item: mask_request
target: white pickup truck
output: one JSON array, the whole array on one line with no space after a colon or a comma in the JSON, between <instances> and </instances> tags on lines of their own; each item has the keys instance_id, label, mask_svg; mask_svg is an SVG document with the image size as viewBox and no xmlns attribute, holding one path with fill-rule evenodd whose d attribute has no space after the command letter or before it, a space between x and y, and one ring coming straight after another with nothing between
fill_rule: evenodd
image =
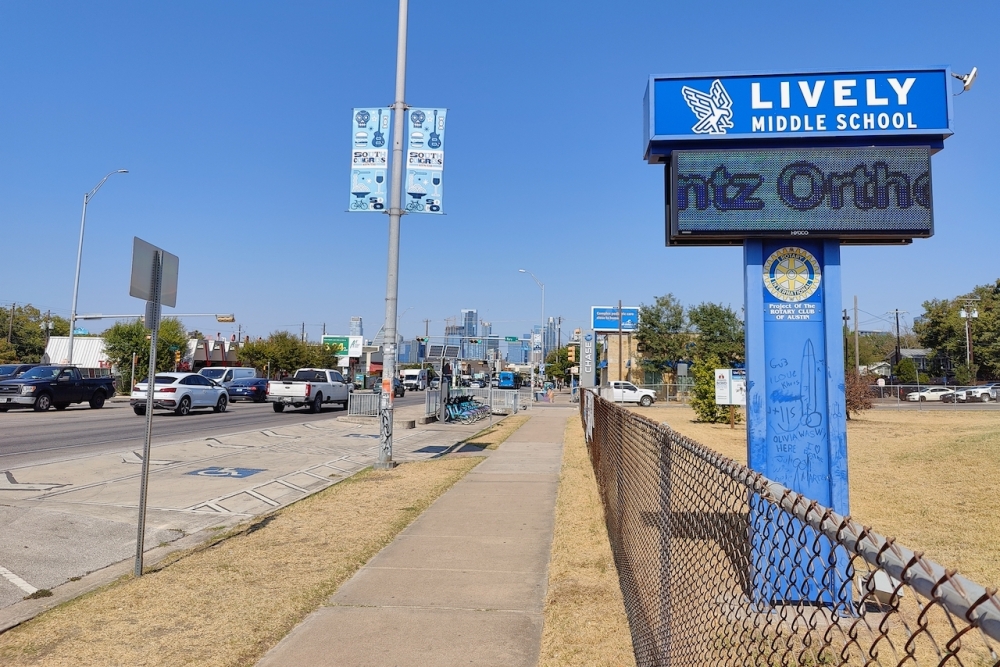
<instances>
[{"instance_id":1,"label":"white pickup truck","mask_svg":"<svg viewBox=\"0 0 1000 667\"><path fill-rule=\"evenodd\" d=\"M615 381L611 383L610 399L616 402L630 402L639 403L642 407L647 407L653 404L656 399L656 393L651 390L639 388L627 381Z\"/></svg>"},{"instance_id":2,"label":"white pickup truck","mask_svg":"<svg viewBox=\"0 0 1000 667\"><path fill-rule=\"evenodd\" d=\"M327 369L306 368L297 370L292 377L280 380L269 380L267 387L267 400L272 403L272 407L275 412L281 412L288 406L299 408L308 406L311 413L319 413L324 404L339 403L346 409L349 398L349 386L339 371Z\"/></svg>"}]
</instances>

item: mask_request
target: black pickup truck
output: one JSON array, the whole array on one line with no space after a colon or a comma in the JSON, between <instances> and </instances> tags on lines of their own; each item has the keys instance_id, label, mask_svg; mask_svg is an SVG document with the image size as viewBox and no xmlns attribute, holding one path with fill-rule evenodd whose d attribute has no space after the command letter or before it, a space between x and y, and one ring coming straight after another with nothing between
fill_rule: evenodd
<instances>
[{"instance_id":1,"label":"black pickup truck","mask_svg":"<svg viewBox=\"0 0 1000 667\"><path fill-rule=\"evenodd\" d=\"M58 410L62 410L74 403L88 402L90 407L95 409L103 407L105 400L115 395L114 385L112 377L87 378L83 376L78 368L72 366L44 365L30 369L15 379L0 381L0 412L19 407L31 407L37 411L45 411L54 406Z\"/></svg>"}]
</instances>

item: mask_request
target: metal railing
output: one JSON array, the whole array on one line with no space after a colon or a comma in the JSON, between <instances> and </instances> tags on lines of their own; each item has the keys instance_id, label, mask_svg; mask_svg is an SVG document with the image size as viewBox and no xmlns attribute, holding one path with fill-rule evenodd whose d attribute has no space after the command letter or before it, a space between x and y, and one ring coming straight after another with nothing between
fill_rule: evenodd
<instances>
[{"instance_id":1,"label":"metal railing","mask_svg":"<svg viewBox=\"0 0 1000 667\"><path fill-rule=\"evenodd\" d=\"M586 390L581 401L581 417L604 508L606 523L626 608L637 666L775 665L999 665L1000 600L995 593L850 520L649 419L608 402Z\"/></svg>"},{"instance_id":2,"label":"metal railing","mask_svg":"<svg viewBox=\"0 0 1000 667\"><path fill-rule=\"evenodd\" d=\"M349 394L348 409L348 415L378 417L380 405L380 393L360 392L356 391Z\"/></svg>"},{"instance_id":3,"label":"metal railing","mask_svg":"<svg viewBox=\"0 0 1000 667\"><path fill-rule=\"evenodd\" d=\"M490 405L493 414L498 415L514 414L525 408L520 390L470 387L451 388L449 396L472 396L482 403ZM528 401L530 406L530 397Z\"/></svg>"}]
</instances>

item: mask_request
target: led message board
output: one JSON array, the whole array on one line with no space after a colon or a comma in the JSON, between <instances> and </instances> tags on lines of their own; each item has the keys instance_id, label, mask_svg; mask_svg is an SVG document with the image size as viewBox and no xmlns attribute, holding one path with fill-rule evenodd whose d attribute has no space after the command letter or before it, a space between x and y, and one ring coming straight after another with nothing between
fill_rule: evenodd
<instances>
[{"instance_id":1,"label":"led message board","mask_svg":"<svg viewBox=\"0 0 1000 667\"><path fill-rule=\"evenodd\" d=\"M651 76L645 95L645 158L650 162L666 163L671 150L711 146L746 147L746 142L766 142L770 144L827 145L870 139L866 144L931 145L940 150L943 139L952 134L951 113L950 71L946 68L908 70L877 70L846 72L817 72L750 74L714 74Z\"/></svg>"},{"instance_id":2,"label":"led message board","mask_svg":"<svg viewBox=\"0 0 1000 667\"><path fill-rule=\"evenodd\" d=\"M712 150L674 151L667 174L668 245L710 245L741 244L744 238L840 238L843 242L884 243L904 242L933 234L929 147L916 147Z\"/></svg>"}]
</instances>

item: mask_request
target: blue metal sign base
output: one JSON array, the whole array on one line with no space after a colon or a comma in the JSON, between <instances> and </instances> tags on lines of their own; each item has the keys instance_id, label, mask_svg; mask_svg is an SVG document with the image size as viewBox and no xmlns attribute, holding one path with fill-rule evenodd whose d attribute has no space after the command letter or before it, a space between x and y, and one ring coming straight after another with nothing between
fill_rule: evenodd
<instances>
[{"instance_id":1,"label":"blue metal sign base","mask_svg":"<svg viewBox=\"0 0 1000 667\"><path fill-rule=\"evenodd\" d=\"M838 240L787 243L753 239L744 241L746 326L748 464L753 470L844 515L849 514L843 350L840 316L841 306L840 248ZM799 578L786 571L780 581L762 575L790 551L805 550L796 561L806 567L810 558L830 559L816 541L791 543L793 531L766 529L764 518L751 510L754 593L770 601L813 599L805 572Z\"/></svg>"}]
</instances>

